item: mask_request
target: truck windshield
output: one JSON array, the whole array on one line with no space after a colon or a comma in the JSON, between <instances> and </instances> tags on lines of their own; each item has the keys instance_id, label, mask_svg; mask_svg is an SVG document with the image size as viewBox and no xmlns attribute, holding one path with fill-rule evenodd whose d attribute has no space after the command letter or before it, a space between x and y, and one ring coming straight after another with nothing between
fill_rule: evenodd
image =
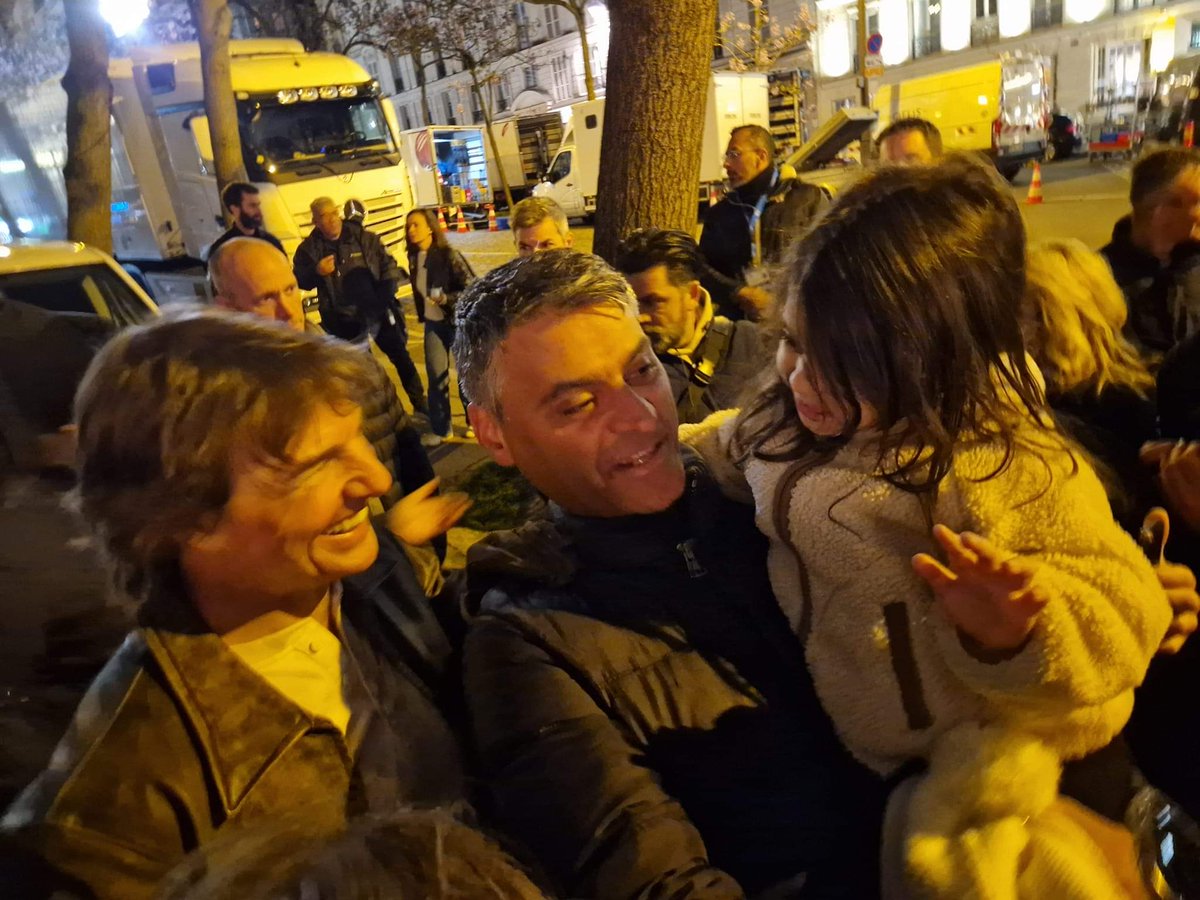
<instances>
[{"instance_id":1,"label":"truck windshield","mask_svg":"<svg viewBox=\"0 0 1200 900\"><path fill-rule=\"evenodd\" d=\"M310 163L321 163L397 152L378 100L374 96L292 103L285 105L274 102L251 100L239 102L239 112L248 168L269 174Z\"/></svg>"}]
</instances>

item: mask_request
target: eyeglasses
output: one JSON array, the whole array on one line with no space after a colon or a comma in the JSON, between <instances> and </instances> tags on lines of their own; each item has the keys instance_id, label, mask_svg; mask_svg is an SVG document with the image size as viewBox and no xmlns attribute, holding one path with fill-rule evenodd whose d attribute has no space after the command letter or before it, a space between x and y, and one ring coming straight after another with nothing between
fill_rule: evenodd
<instances>
[{"instance_id":1,"label":"eyeglasses","mask_svg":"<svg viewBox=\"0 0 1200 900\"><path fill-rule=\"evenodd\" d=\"M731 148L726 151L724 155L724 160L735 161L740 159L742 155L742 152L736 149Z\"/></svg>"}]
</instances>

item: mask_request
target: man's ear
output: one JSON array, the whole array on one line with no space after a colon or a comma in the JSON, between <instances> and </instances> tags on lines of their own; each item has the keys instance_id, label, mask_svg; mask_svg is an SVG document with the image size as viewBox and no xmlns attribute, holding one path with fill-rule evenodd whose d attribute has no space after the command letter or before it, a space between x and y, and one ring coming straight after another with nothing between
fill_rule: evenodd
<instances>
[{"instance_id":1,"label":"man's ear","mask_svg":"<svg viewBox=\"0 0 1200 900\"><path fill-rule=\"evenodd\" d=\"M508 467L515 466L515 461L506 444L502 426L497 417L486 409L472 402L468 404L467 415L480 445L484 447L498 464Z\"/></svg>"},{"instance_id":2,"label":"man's ear","mask_svg":"<svg viewBox=\"0 0 1200 900\"><path fill-rule=\"evenodd\" d=\"M566 248L573 248L573 234L568 230L567 234L565 235L565 239L564 243Z\"/></svg>"},{"instance_id":3,"label":"man's ear","mask_svg":"<svg viewBox=\"0 0 1200 900\"><path fill-rule=\"evenodd\" d=\"M687 288L691 299L698 304L700 300L702 292L702 285L698 279L693 279L688 284Z\"/></svg>"}]
</instances>

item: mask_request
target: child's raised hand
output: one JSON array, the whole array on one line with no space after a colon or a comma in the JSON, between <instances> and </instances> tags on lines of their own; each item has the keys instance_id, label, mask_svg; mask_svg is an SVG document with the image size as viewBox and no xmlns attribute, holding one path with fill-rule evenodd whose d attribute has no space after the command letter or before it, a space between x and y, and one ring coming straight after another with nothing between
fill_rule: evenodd
<instances>
[{"instance_id":1,"label":"child's raised hand","mask_svg":"<svg viewBox=\"0 0 1200 900\"><path fill-rule=\"evenodd\" d=\"M957 533L941 524L933 528L934 537L946 555L947 566L926 553L917 554L912 560L913 570L929 584L944 612L958 629L985 649L996 650L1015 650L1026 640L1048 599L1036 584L1037 566L1030 560L1017 556L1005 556L987 540L970 532Z\"/></svg>"},{"instance_id":2,"label":"child's raised hand","mask_svg":"<svg viewBox=\"0 0 1200 900\"><path fill-rule=\"evenodd\" d=\"M400 499L386 514L386 523L389 530L396 538L410 545L421 545L446 532L458 522L473 503L466 493L456 492L433 496L440 482L440 478L435 478Z\"/></svg>"}]
</instances>

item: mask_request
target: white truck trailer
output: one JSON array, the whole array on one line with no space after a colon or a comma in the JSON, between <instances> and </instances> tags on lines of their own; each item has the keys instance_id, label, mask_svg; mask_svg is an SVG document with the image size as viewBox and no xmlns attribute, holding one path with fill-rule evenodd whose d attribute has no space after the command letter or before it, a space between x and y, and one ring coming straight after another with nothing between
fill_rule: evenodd
<instances>
[{"instance_id":1,"label":"white truck trailer","mask_svg":"<svg viewBox=\"0 0 1200 900\"><path fill-rule=\"evenodd\" d=\"M393 109L380 100L378 84L356 62L335 53L307 53L299 42L287 38L231 41L231 69L244 159L249 178L261 191L266 228L278 237L290 254L311 229L310 201L327 195L340 204L351 198L364 202L367 223L399 257L405 215L413 203L407 173L401 160ZM225 227L216 184L211 139L205 110L198 44L183 43L136 49L131 58L113 60L113 218L115 255L122 259L146 263L198 260ZM64 237L66 214L61 168L65 155L65 96L57 79L51 79L20 102L9 101L8 111L27 137L29 162L18 172L0 170L0 200L29 237Z\"/></svg>"},{"instance_id":2,"label":"white truck trailer","mask_svg":"<svg viewBox=\"0 0 1200 900\"><path fill-rule=\"evenodd\" d=\"M563 141L543 182L533 189L534 195L552 198L572 217L588 216L595 211L605 99L579 102L570 107ZM699 184L701 194L724 181L723 158L731 129L743 125L758 125L769 129L768 75L761 73L721 73L712 73L709 83L705 116L701 134L702 148Z\"/></svg>"}]
</instances>

